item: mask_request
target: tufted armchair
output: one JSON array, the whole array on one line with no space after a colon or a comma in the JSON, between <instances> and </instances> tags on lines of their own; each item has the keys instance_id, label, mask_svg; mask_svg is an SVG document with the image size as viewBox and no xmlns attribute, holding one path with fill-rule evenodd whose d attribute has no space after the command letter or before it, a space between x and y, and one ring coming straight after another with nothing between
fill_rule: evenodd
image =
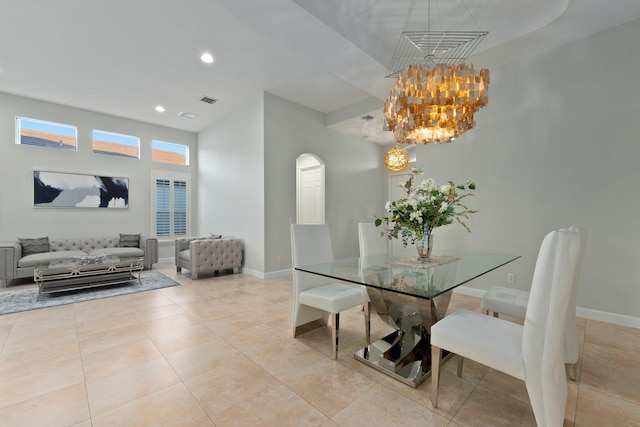
<instances>
[{"instance_id":1,"label":"tufted armchair","mask_svg":"<svg viewBox=\"0 0 640 427\"><path fill-rule=\"evenodd\" d=\"M242 266L243 258L243 245L241 240L233 237L223 237L218 239L214 239L202 237L192 237L188 238L180 238L175 240L175 261L178 273L184 268L190 271L192 279L198 279L199 274L207 274L226 269L233 269L235 273L239 272Z\"/></svg>"}]
</instances>

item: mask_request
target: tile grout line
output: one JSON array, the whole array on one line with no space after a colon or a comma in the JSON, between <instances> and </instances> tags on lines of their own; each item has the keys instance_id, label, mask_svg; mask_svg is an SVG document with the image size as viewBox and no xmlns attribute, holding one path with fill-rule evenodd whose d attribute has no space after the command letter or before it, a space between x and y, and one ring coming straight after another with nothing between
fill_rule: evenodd
<instances>
[{"instance_id":1,"label":"tile grout line","mask_svg":"<svg viewBox=\"0 0 640 427\"><path fill-rule=\"evenodd\" d=\"M78 349L78 352L80 357L82 369L83 381L86 400L87 410L90 419L88 419L93 427L93 418L92 414L90 401L88 393L88 389L86 376L85 363L84 356L80 344L80 339L78 331L78 323L77 312L75 308L75 304L73 304L74 322L74 328L76 333L76 337Z\"/></svg>"}]
</instances>

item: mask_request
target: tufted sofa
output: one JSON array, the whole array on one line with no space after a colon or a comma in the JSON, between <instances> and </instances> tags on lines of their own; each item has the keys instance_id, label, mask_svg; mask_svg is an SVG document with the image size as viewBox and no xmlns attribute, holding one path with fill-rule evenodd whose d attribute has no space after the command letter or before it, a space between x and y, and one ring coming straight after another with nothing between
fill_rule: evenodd
<instances>
[{"instance_id":1,"label":"tufted sofa","mask_svg":"<svg viewBox=\"0 0 640 427\"><path fill-rule=\"evenodd\" d=\"M145 256L145 269L151 269L153 264L158 262L158 242L156 238L149 238L141 236L139 242L139 247L120 247L120 237L86 238L50 240L49 245L49 252L39 253L23 256L21 242L0 243L0 281L6 285L13 279L32 277L34 269L37 265L66 258L93 255Z\"/></svg>"},{"instance_id":2,"label":"tufted sofa","mask_svg":"<svg viewBox=\"0 0 640 427\"><path fill-rule=\"evenodd\" d=\"M184 268L190 271L192 279L197 279L200 274L214 273L217 271L228 269L233 269L235 273L239 272L242 266L243 258L243 245L241 240L233 237L223 237L215 239L202 237L192 237L188 238L180 238L175 240L175 261L178 273Z\"/></svg>"}]
</instances>

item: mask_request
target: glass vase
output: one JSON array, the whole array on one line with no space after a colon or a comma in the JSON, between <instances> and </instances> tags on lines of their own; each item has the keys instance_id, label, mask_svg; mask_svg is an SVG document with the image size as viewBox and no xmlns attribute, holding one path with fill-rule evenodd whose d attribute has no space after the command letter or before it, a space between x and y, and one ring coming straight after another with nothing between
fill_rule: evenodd
<instances>
[{"instance_id":1,"label":"glass vase","mask_svg":"<svg viewBox=\"0 0 640 427\"><path fill-rule=\"evenodd\" d=\"M432 252L433 246L433 233L428 233L422 240L416 241L416 248L418 253L418 257L422 260L430 260Z\"/></svg>"}]
</instances>

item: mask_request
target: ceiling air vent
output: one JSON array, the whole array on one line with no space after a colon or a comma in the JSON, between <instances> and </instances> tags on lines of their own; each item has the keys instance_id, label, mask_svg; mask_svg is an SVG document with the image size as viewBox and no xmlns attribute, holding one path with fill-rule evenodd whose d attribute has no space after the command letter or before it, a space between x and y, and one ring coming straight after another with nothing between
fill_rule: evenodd
<instances>
[{"instance_id":1,"label":"ceiling air vent","mask_svg":"<svg viewBox=\"0 0 640 427\"><path fill-rule=\"evenodd\" d=\"M218 101L217 100L206 96L203 96L200 100L203 102L210 104L213 104Z\"/></svg>"},{"instance_id":2,"label":"ceiling air vent","mask_svg":"<svg viewBox=\"0 0 640 427\"><path fill-rule=\"evenodd\" d=\"M180 111L182 112L178 113L179 116L191 119L194 119L199 115L194 113L184 111Z\"/></svg>"}]
</instances>

